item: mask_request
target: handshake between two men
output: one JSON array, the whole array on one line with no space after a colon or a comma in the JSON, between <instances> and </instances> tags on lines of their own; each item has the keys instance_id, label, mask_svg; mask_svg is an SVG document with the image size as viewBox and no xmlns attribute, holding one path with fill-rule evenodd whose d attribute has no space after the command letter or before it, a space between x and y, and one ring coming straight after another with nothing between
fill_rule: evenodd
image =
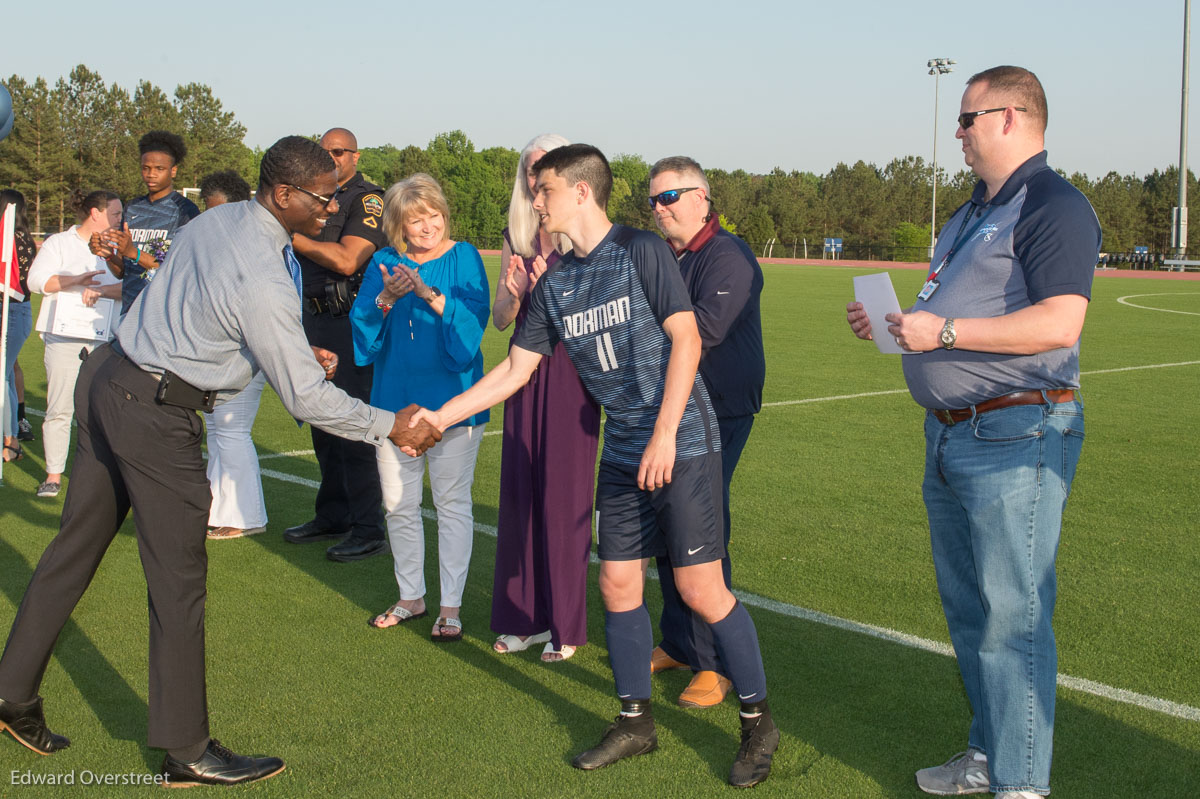
<instances>
[{"instance_id":1,"label":"handshake between two men","mask_svg":"<svg viewBox=\"0 0 1200 799\"><path fill-rule=\"evenodd\" d=\"M387 436L401 451L412 457L422 454L442 439L442 432L423 418L416 422L412 421L417 412L424 410L415 404L411 404L405 408L396 412L392 429ZM324 348L311 346L314 356L325 372L325 380L332 380L338 368L338 359L336 354Z\"/></svg>"},{"instance_id":2,"label":"handshake between two men","mask_svg":"<svg viewBox=\"0 0 1200 799\"><path fill-rule=\"evenodd\" d=\"M423 418L413 422L413 418L422 408L414 403L396 412L393 427L388 437L404 454L414 457L423 453L442 439L442 432Z\"/></svg>"}]
</instances>

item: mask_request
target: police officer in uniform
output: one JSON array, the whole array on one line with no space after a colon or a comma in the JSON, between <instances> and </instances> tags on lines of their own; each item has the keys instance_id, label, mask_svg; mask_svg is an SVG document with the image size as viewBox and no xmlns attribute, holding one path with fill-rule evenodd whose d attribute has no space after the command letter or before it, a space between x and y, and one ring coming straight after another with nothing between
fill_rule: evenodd
<instances>
[{"instance_id":1,"label":"police officer in uniform","mask_svg":"<svg viewBox=\"0 0 1200 799\"><path fill-rule=\"evenodd\" d=\"M334 128L325 133L319 144L332 156L337 166L338 186L335 196L340 210L330 217L317 240L296 233L292 242L302 268L305 312L304 327L309 343L337 353L339 365L333 383L355 398L369 402L372 385L372 366L355 366L349 313L368 262L377 249L388 244L382 227L383 191L357 172L358 152L355 134L343 128ZM387 551L375 448L369 444L343 439L312 427L312 441L321 472L321 480L313 520L285 531L284 538L291 543L343 539L326 550L330 560L345 562L359 560Z\"/></svg>"}]
</instances>

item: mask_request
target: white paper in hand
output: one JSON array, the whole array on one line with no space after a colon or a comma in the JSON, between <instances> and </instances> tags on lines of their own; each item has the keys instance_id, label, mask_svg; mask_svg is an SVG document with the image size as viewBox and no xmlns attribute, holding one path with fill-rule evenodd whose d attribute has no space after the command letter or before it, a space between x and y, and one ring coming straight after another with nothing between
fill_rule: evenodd
<instances>
[{"instance_id":1,"label":"white paper in hand","mask_svg":"<svg viewBox=\"0 0 1200 799\"><path fill-rule=\"evenodd\" d=\"M886 354L914 354L901 348L887 330L888 323L884 317L890 313L900 313L901 309L889 274L885 273L857 276L853 278L856 301L862 304L871 323L873 340L880 352Z\"/></svg>"}]
</instances>

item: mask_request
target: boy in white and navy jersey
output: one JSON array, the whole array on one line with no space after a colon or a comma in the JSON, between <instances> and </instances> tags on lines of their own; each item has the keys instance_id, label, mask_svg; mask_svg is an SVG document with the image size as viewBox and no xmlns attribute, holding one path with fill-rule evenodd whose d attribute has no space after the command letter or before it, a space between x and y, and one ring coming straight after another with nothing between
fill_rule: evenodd
<instances>
[{"instance_id":1,"label":"boy in white and navy jersey","mask_svg":"<svg viewBox=\"0 0 1200 799\"><path fill-rule=\"evenodd\" d=\"M427 419L441 430L506 398L525 384L542 359L561 341L587 389L605 409L607 419L597 489L600 586L606 609L606 633L621 712L597 746L577 756L572 765L588 771L658 747L650 704L651 621L642 596L647 559L669 553L679 591L693 611L710 624L716 644L741 700L742 741L729 782L745 788L766 779L780 735L767 707L765 675L753 620L724 584L720 560L724 556L720 438L710 401L697 370L702 345L689 298L670 247L656 235L610 223L605 211L612 180L607 160L597 148L576 144L553 150L532 166L538 177L534 205L547 232L567 234L574 246L533 288L528 316L507 357L472 388L446 403L438 412L420 411L414 421Z\"/></svg>"},{"instance_id":2,"label":"boy in white and navy jersey","mask_svg":"<svg viewBox=\"0 0 1200 799\"><path fill-rule=\"evenodd\" d=\"M198 207L175 190L173 183L179 164L186 158L187 148L181 136L170 132L157 130L146 133L139 141L141 177L148 193L130 201L125 209L120 227L93 235L89 245L93 253L107 259L122 279L122 316L128 312L134 301L154 277L180 228L200 214Z\"/></svg>"}]
</instances>

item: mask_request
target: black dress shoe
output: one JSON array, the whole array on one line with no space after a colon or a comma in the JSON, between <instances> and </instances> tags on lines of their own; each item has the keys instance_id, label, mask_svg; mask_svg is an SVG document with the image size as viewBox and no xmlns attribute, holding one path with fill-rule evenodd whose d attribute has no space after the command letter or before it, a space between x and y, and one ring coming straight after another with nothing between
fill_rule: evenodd
<instances>
[{"instance_id":1,"label":"black dress shoe","mask_svg":"<svg viewBox=\"0 0 1200 799\"><path fill-rule=\"evenodd\" d=\"M283 535L284 539L291 543L305 543L340 538L346 535L347 530L338 530L328 526L316 519L303 524L286 529Z\"/></svg>"},{"instance_id":2,"label":"black dress shoe","mask_svg":"<svg viewBox=\"0 0 1200 799\"><path fill-rule=\"evenodd\" d=\"M180 762L168 754L163 762L161 771L169 787L191 787L201 785L231 785L269 778L284 770L285 763L277 757L250 757L237 754L222 745L215 739L211 739L203 755L196 761L189 763Z\"/></svg>"},{"instance_id":3,"label":"black dress shoe","mask_svg":"<svg viewBox=\"0 0 1200 799\"><path fill-rule=\"evenodd\" d=\"M6 730L20 743L41 755L49 755L70 745L69 738L52 733L47 727L44 717L41 696L28 702L17 704L0 699L0 730Z\"/></svg>"},{"instance_id":4,"label":"black dress shoe","mask_svg":"<svg viewBox=\"0 0 1200 799\"><path fill-rule=\"evenodd\" d=\"M389 551L386 541L378 539L366 539L352 534L343 541L328 548L326 552L328 559L339 562L350 562L365 559Z\"/></svg>"}]
</instances>

